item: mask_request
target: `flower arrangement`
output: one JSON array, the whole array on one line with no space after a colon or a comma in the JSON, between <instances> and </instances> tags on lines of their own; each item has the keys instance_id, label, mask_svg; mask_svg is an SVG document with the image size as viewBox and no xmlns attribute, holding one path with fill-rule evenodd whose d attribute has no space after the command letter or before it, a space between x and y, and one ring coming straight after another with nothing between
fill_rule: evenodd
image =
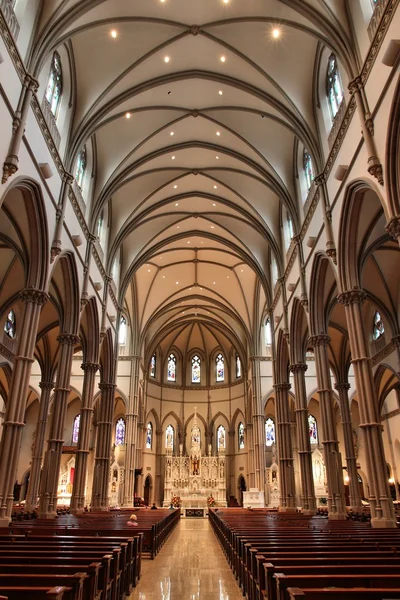
<instances>
[{"instance_id":1,"label":"flower arrangement","mask_svg":"<svg viewBox=\"0 0 400 600\"><path fill-rule=\"evenodd\" d=\"M213 496L211 494L207 499L208 508L209 507L214 507L215 505L215 500Z\"/></svg>"},{"instance_id":2,"label":"flower arrangement","mask_svg":"<svg viewBox=\"0 0 400 600\"><path fill-rule=\"evenodd\" d=\"M178 496L173 496L171 499L171 503L175 508L179 508L180 506L181 498Z\"/></svg>"}]
</instances>

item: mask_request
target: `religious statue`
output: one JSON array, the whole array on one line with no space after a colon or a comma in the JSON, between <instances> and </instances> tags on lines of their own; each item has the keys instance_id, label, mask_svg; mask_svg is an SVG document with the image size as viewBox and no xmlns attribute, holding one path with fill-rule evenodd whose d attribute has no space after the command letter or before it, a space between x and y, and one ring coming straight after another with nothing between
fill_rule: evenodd
<instances>
[{"instance_id":1,"label":"religious statue","mask_svg":"<svg viewBox=\"0 0 400 600\"><path fill-rule=\"evenodd\" d=\"M197 456L195 455L192 459L192 474L195 475L199 475L199 460Z\"/></svg>"}]
</instances>

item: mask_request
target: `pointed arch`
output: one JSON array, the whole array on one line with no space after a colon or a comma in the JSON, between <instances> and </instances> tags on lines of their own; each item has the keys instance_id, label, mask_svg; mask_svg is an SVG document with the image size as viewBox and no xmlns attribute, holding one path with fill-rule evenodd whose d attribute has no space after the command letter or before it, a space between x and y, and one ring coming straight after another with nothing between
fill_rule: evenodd
<instances>
[{"instance_id":1,"label":"pointed arch","mask_svg":"<svg viewBox=\"0 0 400 600\"><path fill-rule=\"evenodd\" d=\"M98 361L100 342L100 322L96 299L92 296L85 306L81 314L80 325L80 338L82 343L83 357L84 362L96 363Z\"/></svg>"},{"instance_id":2,"label":"pointed arch","mask_svg":"<svg viewBox=\"0 0 400 600\"><path fill-rule=\"evenodd\" d=\"M289 383L289 350L287 341L284 332L280 329L278 334L277 349L276 357L275 378L275 383Z\"/></svg>"},{"instance_id":3,"label":"pointed arch","mask_svg":"<svg viewBox=\"0 0 400 600\"><path fill-rule=\"evenodd\" d=\"M55 260L51 274L49 289L49 294L59 313L60 329L62 333L67 333L76 335L78 332L80 316L80 290L79 281L75 256L69 250L60 254Z\"/></svg>"},{"instance_id":4,"label":"pointed arch","mask_svg":"<svg viewBox=\"0 0 400 600\"><path fill-rule=\"evenodd\" d=\"M306 359L307 342L309 335L308 318L306 312L299 299L295 297L293 305L290 322L290 356L291 364L304 363Z\"/></svg>"},{"instance_id":5,"label":"pointed arch","mask_svg":"<svg viewBox=\"0 0 400 600\"><path fill-rule=\"evenodd\" d=\"M385 177L388 193L388 219L400 215L400 167L399 163L400 149L400 77L394 93L392 105L388 122L388 128L386 150L386 170Z\"/></svg>"}]
</instances>

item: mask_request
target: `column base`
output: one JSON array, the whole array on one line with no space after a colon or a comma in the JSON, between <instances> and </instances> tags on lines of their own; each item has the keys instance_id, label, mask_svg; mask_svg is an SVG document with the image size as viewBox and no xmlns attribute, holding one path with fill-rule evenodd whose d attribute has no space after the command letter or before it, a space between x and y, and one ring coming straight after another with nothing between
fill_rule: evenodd
<instances>
[{"instance_id":1,"label":"column base","mask_svg":"<svg viewBox=\"0 0 400 600\"><path fill-rule=\"evenodd\" d=\"M354 512L363 513L364 511L364 506L360 505L360 506L355 505L353 506L349 506L349 510L353 511Z\"/></svg>"},{"instance_id":2,"label":"column base","mask_svg":"<svg viewBox=\"0 0 400 600\"><path fill-rule=\"evenodd\" d=\"M328 513L328 520L337 520L337 521L341 520L345 520L347 519L347 515L344 513Z\"/></svg>"},{"instance_id":3,"label":"column base","mask_svg":"<svg viewBox=\"0 0 400 600\"><path fill-rule=\"evenodd\" d=\"M397 525L396 520L389 519L385 518L380 518L382 519L374 518L376 519L371 519L371 527L374 528L397 528Z\"/></svg>"},{"instance_id":4,"label":"column base","mask_svg":"<svg viewBox=\"0 0 400 600\"><path fill-rule=\"evenodd\" d=\"M109 512L109 508L107 507L92 507L90 511L91 513L104 512Z\"/></svg>"},{"instance_id":5,"label":"column base","mask_svg":"<svg viewBox=\"0 0 400 600\"><path fill-rule=\"evenodd\" d=\"M70 514L77 515L85 514L83 513L85 512L83 508L70 508Z\"/></svg>"},{"instance_id":6,"label":"column base","mask_svg":"<svg viewBox=\"0 0 400 600\"><path fill-rule=\"evenodd\" d=\"M57 515L57 513L52 511L53 512L49 512L39 513L39 516L38 514L39 519L46 519L51 520L56 519Z\"/></svg>"},{"instance_id":7,"label":"column base","mask_svg":"<svg viewBox=\"0 0 400 600\"><path fill-rule=\"evenodd\" d=\"M297 511L298 510L294 507L279 507L278 512L281 513L288 513L295 514Z\"/></svg>"},{"instance_id":8,"label":"column base","mask_svg":"<svg viewBox=\"0 0 400 600\"><path fill-rule=\"evenodd\" d=\"M7 517L3 517L5 518L0 518L0 528L8 528L11 522L11 518Z\"/></svg>"},{"instance_id":9,"label":"column base","mask_svg":"<svg viewBox=\"0 0 400 600\"><path fill-rule=\"evenodd\" d=\"M311 516L316 515L316 509L302 509L301 512L301 514L308 516Z\"/></svg>"}]
</instances>

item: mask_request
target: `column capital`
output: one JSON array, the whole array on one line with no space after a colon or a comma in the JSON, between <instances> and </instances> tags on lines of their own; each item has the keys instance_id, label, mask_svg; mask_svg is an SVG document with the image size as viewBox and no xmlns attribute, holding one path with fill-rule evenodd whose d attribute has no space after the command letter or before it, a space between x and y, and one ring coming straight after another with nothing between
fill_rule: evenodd
<instances>
[{"instance_id":1,"label":"column capital","mask_svg":"<svg viewBox=\"0 0 400 600\"><path fill-rule=\"evenodd\" d=\"M364 290L355 286L353 289L349 290L343 292L337 296L337 301L345 306L348 306L352 304L360 304L360 305L364 302L366 298L366 294Z\"/></svg>"},{"instance_id":2,"label":"column capital","mask_svg":"<svg viewBox=\"0 0 400 600\"><path fill-rule=\"evenodd\" d=\"M362 80L360 76L356 76L353 80L349 82L348 89L351 95L353 95L357 92L359 91L363 84L362 85Z\"/></svg>"},{"instance_id":3,"label":"column capital","mask_svg":"<svg viewBox=\"0 0 400 600\"><path fill-rule=\"evenodd\" d=\"M40 382L39 383L39 387L42 389L49 390L51 391L55 386L55 382L46 382L42 381Z\"/></svg>"},{"instance_id":4,"label":"column capital","mask_svg":"<svg viewBox=\"0 0 400 600\"><path fill-rule=\"evenodd\" d=\"M324 172L323 172L314 177L314 183L315 183L318 188L326 183L326 176Z\"/></svg>"},{"instance_id":5,"label":"column capital","mask_svg":"<svg viewBox=\"0 0 400 600\"><path fill-rule=\"evenodd\" d=\"M27 88L35 93L37 92L39 88L39 84L38 80L28 73L26 73L24 81L24 84Z\"/></svg>"},{"instance_id":6,"label":"column capital","mask_svg":"<svg viewBox=\"0 0 400 600\"><path fill-rule=\"evenodd\" d=\"M396 215L389 220L386 226L386 230L393 239L396 240L400 238L400 215Z\"/></svg>"},{"instance_id":7,"label":"column capital","mask_svg":"<svg viewBox=\"0 0 400 600\"><path fill-rule=\"evenodd\" d=\"M306 372L308 368L308 365L304 363L296 363L298 364L293 364L289 367L291 372L294 374L300 372Z\"/></svg>"},{"instance_id":8,"label":"column capital","mask_svg":"<svg viewBox=\"0 0 400 600\"><path fill-rule=\"evenodd\" d=\"M261 361L265 358L261 356L259 356L253 355L255 356L251 356L250 355L249 360L253 362L260 361Z\"/></svg>"},{"instance_id":9,"label":"column capital","mask_svg":"<svg viewBox=\"0 0 400 600\"><path fill-rule=\"evenodd\" d=\"M70 186L73 184L74 180L74 176L70 173L66 171L65 170L62 174L62 181L68 185Z\"/></svg>"},{"instance_id":10,"label":"column capital","mask_svg":"<svg viewBox=\"0 0 400 600\"><path fill-rule=\"evenodd\" d=\"M291 384L289 383L277 383L279 384L274 384L273 387L276 391L289 391L291 388Z\"/></svg>"},{"instance_id":11,"label":"column capital","mask_svg":"<svg viewBox=\"0 0 400 600\"><path fill-rule=\"evenodd\" d=\"M321 332L320 334L316 335L310 337L308 341L310 346L314 348L320 346L326 346L330 343L331 339L327 334Z\"/></svg>"},{"instance_id":12,"label":"column capital","mask_svg":"<svg viewBox=\"0 0 400 600\"><path fill-rule=\"evenodd\" d=\"M112 383L99 383L99 385L98 386L101 391L115 390L117 386L116 384Z\"/></svg>"},{"instance_id":13,"label":"column capital","mask_svg":"<svg viewBox=\"0 0 400 600\"><path fill-rule=\"evenodd\" d=\"M351 387L349 383L343 382L341 383L335 383L334 385L335 389L339 391L343 390L348 391L350 388Z\"/></svg>"},{"instance_id":14,"label":"column capital","mask_svg":"<svg viewBox=\"0 0 400 600\"><path fill-rule=\"evenodd\" d=\"M92 372L96 373L99 370L100 366L98 363L85 362L81 364L81 369L86 372Z\"/></svg>"},{"instance_id":15,"label":"column capital","mask_svg":"<svg viewBox=\"0 0 400 600\"><path fill-rule=\"evenodd\" d=\"M80 337L73 334L63 333L62 333L57 337L57 341L61 344L59 345L65 345L74 346L80 343Z\"/></svg>"},{"instance_id":16,"label":"column capital","mask_svg":"<svg viewBox=\"0 0 400 600\"><path fill-rule=\"evenodd\" d=\"M31 287L26 288L20 292L19 297L22 302L36 304L42 306L47 302L49 298L48 294L41 290Z\"/></svg>"}]
</instances>

